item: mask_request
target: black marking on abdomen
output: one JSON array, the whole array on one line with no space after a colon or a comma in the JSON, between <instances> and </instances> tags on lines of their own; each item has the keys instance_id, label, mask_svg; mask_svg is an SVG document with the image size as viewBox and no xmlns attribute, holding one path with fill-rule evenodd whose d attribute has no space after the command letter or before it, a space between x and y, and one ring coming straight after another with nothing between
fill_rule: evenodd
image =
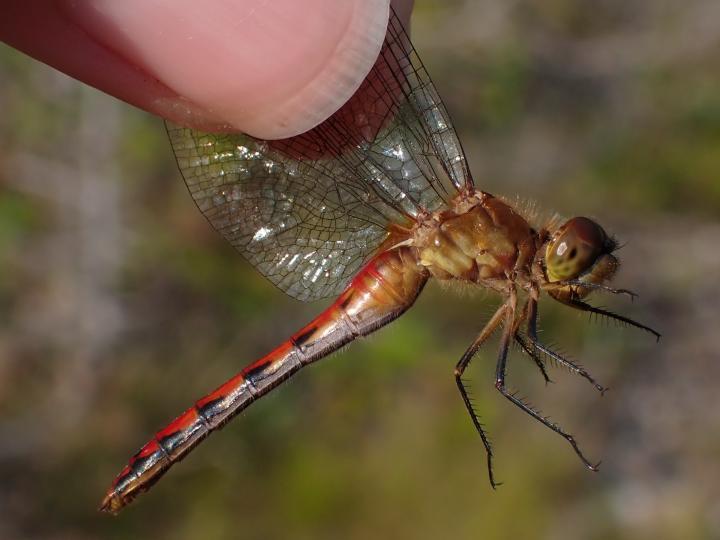
<instances>
[{"instance_id":1,"label":"black marking on abdomen","mask_svg":"<svg viewBox=\"0 0 720 540\"><path fill-rule=\"evenodd\" d=\"M188 434L186 429L180 429L157 440L159 445L168 455L169 458L178 446L184 443L188 439Z\"/></svg>"},{"instance_id":2,"label":"black marking on abdomen","mask_svg":"<svg viewBox=\"0 0 720 540\"><path fill-rule=\"evenodd\" d=\"M199 417L203 419L208 425L208 428L210 428L214 417L218 414L225 411L225 408L221 408L220 411L214 409L225 400L228 396L224 396L208 402L201 407L195 406Z\"/></svg>"},{"instance_id":3,"label":"black marking on abdomen","mask_svg":"<svg viewBox=\"0 0 720 540\"><path fill-rule=\"evenodd\" d=\"M318 329L316 326L311 326L311 327L299 334L293 337L293 341L297 347L301 347L305 344Z\"/></svg>"},{"instance_id":4,"label":"black marking on abdomen","mask_svg":"<svg viewBox=\"0 0 720 540\"><path fill-rule=\"evenodd\" d=\"M254 378L262 374L271 364L272 366L272 361L268 361L251 369L244 370L242 374L246 381L252 383Z\"/></svg>"},{"instance_id":5,"label":"black marking on abdomen","mask_svg":"<svg viewBox=\"0 0 720 540\"><path fill-rule=\"evenodd\" d=\"M351 293L347 295L339 305L340 308L344 310L350 303L354 297L355 293L353 290Z\"/></svg>"}]
</instances>

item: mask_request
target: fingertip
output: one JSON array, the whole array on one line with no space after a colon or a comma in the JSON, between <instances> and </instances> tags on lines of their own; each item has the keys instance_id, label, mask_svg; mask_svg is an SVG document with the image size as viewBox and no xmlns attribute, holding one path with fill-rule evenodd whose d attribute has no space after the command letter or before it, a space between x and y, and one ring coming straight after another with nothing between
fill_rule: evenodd
<instances>
[{"instance_id":1,"label":"fingertip","mask_svg":"<svg viewBox=\"0 0 720 540\"><path fill-rule=\"evenodd\" d=\"M313 8L306 2L301 13L279 16L277 10L296 9L296 0L278 1L267 12L254 11L254 18L278 25L275 30L247 37L255 43L254 47L264 50L263 56L246 57L235 66L228 66L228 72L235 73L241 68L252 73L247 79L237 74L221 94L208 92L202 79L198 80L198 91L188 91L187 96L174 99L160 98L152 105L159 114L180 124L211 131L238 130L266 140L290 137L308 131L325 120L347 102L365 78L377 59L385 37L390 5L407 28L415 0L357 0L344 3L333 0L315 0ZM305 25L308 13L312 21L322 21L319 27ZM226 47L231 50L236 43L234 35ZM284 31L289 24L295 24L295 31Z\"/></svg>"},{"instance_id":2,"label":"fingertip","mask_svg":"<svg viewBox=\"0 0 720 540\"><path fill-rule=\"evenodd\" d=\"M126 0L93 3L92 7L76 12L78 22L95 38L159 82L171 92L151 97L146 107L179 123L207 129L239 130L266 139L283 138L307 131L328 117L351 97L373 65L383 41L389 14L389 0L303 0L275 0L271 2L240 0L216 2L212 9L194 0Z\"/></svg>"},{"instance_id":3,"label":"fingertip","mask_svg":"<svg viewBox=\"0 0 720 540\"><path fill-rule=\"evenodd\" d=\"M238 130L267 140L288 137L309 130L329 117L351 97L372 67L380 51L388 24L390 0L276 0L267 3L256 0L216 0L209 9L207 4L189 0L123 0L95 0L91 2L62 2L39 17L42 7L9 10L14 22L0 27L11 44L85 82L137 106L181 124L207 130ZM412 0L392 0L401 19L409 17Z\"/></svg>"},{"instance_id":4,"label":"fingertip","mask_svg":"<svg viewBox=\"0 0 720 540\"><path fill-rule=\"evenodd\" d=\"M251 110L238 110L234 103L229 105L226 117L234 127L258 137L272 139L293 136L311 129L329 117L350 99L367 75L378 57L386 32L389 15L389 0L360 0L346 3L344 7L335 0L323 1L324 9L337 10L337 12L325 14L329 21L314 29L312 25L303 29L303 33L288 34L282 38L284 42L276 51L279 69L268 76L262 98L257 100ZM283 52L291 51L295 60L287 61Z\"/></svg>"}]
</instances>

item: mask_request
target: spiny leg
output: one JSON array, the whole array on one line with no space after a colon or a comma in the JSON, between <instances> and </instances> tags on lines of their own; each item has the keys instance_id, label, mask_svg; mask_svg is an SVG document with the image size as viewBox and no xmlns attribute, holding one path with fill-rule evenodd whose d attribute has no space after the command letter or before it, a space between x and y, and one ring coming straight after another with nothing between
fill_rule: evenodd
<instances>
[{"instance_id":1,"label":"spiny leg","mask_svg":"<svg viewBox=\"0 0 720 540\"><path fill-rule=\"evenodd\" d=\"M600 463L594 464L589 461L583 454L573 436L566 432L557 424L552 422L538 411L533 408L527 403L508 390L505 383L506 371L506 364L509 346L512 336L514 313L514 306L511 301L506 312L506 324L501 339L500 347L496 372L496 380L495 385L497 390L511 402L525 412L543 424L563 437L571 445L578 456L590 470L597 471Z\"/></svg>"},{"instance_id":2,"label":"spiny leg","mask_svg":"<svg viewBox=\"0 0 720 540\"><path fill-rule=\"evenodd\" d=\"M525 319L531 320L536 319L537 307L536 309L537 303L530 301L533 299L529 297L525 303L522 316L515 321L513 333L515 336L516 340L522 349L533 361L540 371L546 383L547 384L553 382L549 377L546 368L545 363L532 347L528 346L518 335L518 329L519 327Z\"/></svg>"},{"instance_id":3,"label":"spiny leg","mask_svg":"<svg viewBox=\"0 0 720 540\"><path fill-rule=\"evenodd\" d=\"M609 311L604 309L593 306L577 299L574 299L567 302L567 305L579 310L611 319L619 322L645 331L655 336L657 343L660 340L661 334L655 330L649 327L635 321L629 318Z\"/></svg>"},{"instance_id":4,"label":"spiny leg","mask_svg":"<svg viewBox=\"0 0 720 540\"><path fill-rule=\"evenodd\" d=\"M515 336L516 341L524 353L528 355L533 361L540 371L546 383L546 384L554 382L549 376L543 359L539 356L531 345L527 343L523 336L516 333Z\"/></svg>"},{"instance_id":5,"label":"spiny leg","mask_svg":"<svg viewBox=\"0 0 720 540\"><path fill-rule=\"evenodd\" d=\"M638 296L638 294L632 291L627 289L617 288L613 288L603 284L591 283L584 282L580 280L569 280L565 283L595 290L599 290L611 293L617 295L625 295L633 302Z\"/></svg>"},{"instance_id":6,"label":"spiny leg","mask_svg":"<svg viewBox=\"0 0 720 540\"><path fill-rule=\"evenodd\" d=\"M571 285L584 288L584 289L597 290L606 292L617 295L624 295L628 297L633 301L638 297L638 294L630 290L626 289L613 288L603 284L593 283L575 279L570 279L550 284L545 286L545 290L557 290L566 287L567 285Z\"/></svg>"},{"instance_id":7,"label":"spiny leg","mask_svg":"<svg viewBox=\"0 0 720 540\"><path fill-rule=\"evenodd\" d=\"M454 372L456 383L461 396L472 422L480 436L486 451L489 480L493 490L500 484L495 481L493 472L492 463L493 451L488 437L473 406L471 399L463 382L462 375L472 359L480 347L492 334L502 321L508 306L504 305L499 308L488 322L474 341L466 351L456 365Z\"/></svg>"},{"instance_id":8,"label":"spiny leg","mask_svg":"<svg viewBox=\"0 0 720 540\"><path fill-rule=\"evenodd\" d=\"M566 358L539 342L537 335L537 305L539 293L536 289L532 289L528 298L526 306L527 316L527 330L529 343L527 343L524 337L518 333L515 334L515 338L526 351L530 348L540 352L572 372L581 376L587 380L603 395L607 390L607 388L598 383L590 373L582 366Z\"/></svg>"},{"instance_id":9,"label":"spiny leg","mask_svg":"<svg viewBox=\"0 0 720 540\"><path fill-rule=\"evenodd\" d=\"M582 366L563 356L542 344L531 340L520 334L516 334L515 338L526 353L531 354L535 351L538 351L550 358L558 364L563 366L572 372L584 378L591 383L600 394L604 395L608 388L598 383L588 371Z\"/></svg>"}]
</instances>

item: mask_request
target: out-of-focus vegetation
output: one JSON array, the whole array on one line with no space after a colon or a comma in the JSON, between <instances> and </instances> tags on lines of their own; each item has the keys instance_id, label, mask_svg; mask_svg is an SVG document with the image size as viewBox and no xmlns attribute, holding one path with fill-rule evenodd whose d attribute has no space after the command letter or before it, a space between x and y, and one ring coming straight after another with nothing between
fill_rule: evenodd
<instances>
[{"instance_id":1,"label":"out-of-focus vegetation","mask_svg":"<svg viewBox=\"0 0 720 540\"><path fill-rule=\"evenodd\" d=\"M157 429L195 399L280 342L322 308L322 304L300 305L275 290L213 232L194 206L176 170L162 123L3 47L0 53L0 538L297 538L520 538L625 539L720 538L720 416L717 405L720 365L720 10L718 1L419 0L413 23L414 42L454 117L479 186L494 193L536 201L538 208L596 217L626 243L618 284L642 293L634 304L613 297L595 300L659 328L665 336L659 345L643 333L596 323L547 301L541 304L543 338L578 358L612 390L602 399L585 381L558 370L550 371L555 384L544 386L534 366L516 351L511 361L511 384L577 436L587 454L605 462L597 475L585 470L564 441L511 406L492 388L495 349L487 346L469 370L477 406L495 442L497 477L506 483L494 493L487 483L483 448L458 397L451 369L498 300L488 295L454 297L431 284L410 313L373 337L301 373L218 433L117 519L94 512L100 497L129 456Z\"/></svg>"}]
</instances>

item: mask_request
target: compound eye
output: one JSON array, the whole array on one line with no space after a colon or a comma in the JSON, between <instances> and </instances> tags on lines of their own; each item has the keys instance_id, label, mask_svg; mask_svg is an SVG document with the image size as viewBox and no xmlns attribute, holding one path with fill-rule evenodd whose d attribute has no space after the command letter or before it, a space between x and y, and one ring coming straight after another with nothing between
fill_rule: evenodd
<instances>
[{"instance_id":1,"label":"compound eye","mask_svg":"<svg viewBox=\"0 0 720 540\"><path fill-rule=\"evenodd\" d=\"M546 255L545 259L548 277L549 281L560 281L572 279L591 268L600 255L611 250L607 235L597 223L585 217L575 217L566 222L557 232L546 248Z\"/></svg>"}]
</instances>

